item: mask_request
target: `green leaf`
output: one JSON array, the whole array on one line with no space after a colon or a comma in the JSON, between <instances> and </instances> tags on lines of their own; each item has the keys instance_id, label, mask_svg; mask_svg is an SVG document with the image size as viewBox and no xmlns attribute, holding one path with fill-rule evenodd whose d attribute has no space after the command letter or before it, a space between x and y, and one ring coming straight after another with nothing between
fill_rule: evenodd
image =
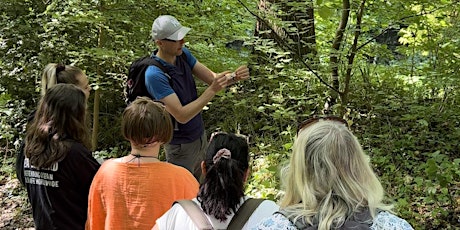
<instances>
[{"instance_id":1,"label":"green leaf","mask_svg":"<svg viewBox=\"0 0 460 230\"><path fill-rule=\"evenodd\" d=\"M291 149L293 143L287 143L283 145L283 147L286 151L287 150Z\"/></svg>"},{"instance_id":2,"label":"green leaf","mask_svg":"<svg viewBox=\"0 0 460 230\"><path fill-rule=\"evenodd\" d=\"M437 174L438 169L436 161L433 159L429 159L426 164L427 166L427 168L425 170L426 173L431 176L435 176L436 172Z\"/></svg>"},{"instance_id":3,"label":"green leaf","mask_svg":"<svg viewBox=\"0 0 460 230\"><path fill-rule=\"evenodd\" d=\"M321 18L327 20L325 19L329 19L332 16L334 11L328 7L324 6L320 6L317 10L318 13Z\"/></svg>"},{"instance_id":4,"label":"green leaf","mask_svg":"<svg viewBox=\"0 0 460 230\"><path fill-rule=\"evenodd\" d=\"M425 127L429 127L427 126L429 125L427 121L423 119L421 119L417 121L418 123Z\"/></svg>"},{"instance_id":5,"label":"green leaf","mask_svg":"<svg viewBox=\"0 0 460 230\"><path fill-rule=\"evenodd\" d=\"M428 194L436 194L437 190L435 187L429 187L426 189Z\"/></svg>"}]
</instances>

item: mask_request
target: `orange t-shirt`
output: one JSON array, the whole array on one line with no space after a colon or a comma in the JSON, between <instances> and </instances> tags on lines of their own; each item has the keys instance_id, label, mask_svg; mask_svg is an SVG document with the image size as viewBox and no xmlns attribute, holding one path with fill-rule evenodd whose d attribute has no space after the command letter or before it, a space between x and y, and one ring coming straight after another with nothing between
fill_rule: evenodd
<instances>
[{"instance_id":1,"label":"orange t-shirt","mask_svg":"<svg viewBox=\"0 0 460 230\"><path fill-rule=\"evenodd\" d=\"M190 172L184 168L165 162L146 163L138 164L136 160L131 163L120 162L113 160L107 160L100 168L96 174L92 182L89 194L88 207L88 217L85 229L151 229L155 224L156 219L162 216L166 211L170 209L174 201L182 199L190 199L195 198L198 192L199 184Z\"/></svg>"}]
</instances>

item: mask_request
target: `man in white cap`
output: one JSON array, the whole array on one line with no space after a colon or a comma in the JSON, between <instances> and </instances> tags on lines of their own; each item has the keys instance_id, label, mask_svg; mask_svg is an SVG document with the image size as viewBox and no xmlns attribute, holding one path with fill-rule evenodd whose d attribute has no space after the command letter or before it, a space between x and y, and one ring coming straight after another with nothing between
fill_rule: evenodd
<instances>
[{"instance_id":1,"label":"man in white cap","mask_svg":"<svg viewBox=\"0 0 460 230\"><path fill-rule=\"evenodd\" d=\"M146 88L151 96L165 104L165 109L171 114L175 121L175 128L173 138L171 142L165 146L167 162L182 166L186 168L193 173L198 180L201 174L200 163L204 158L207 141L201 112L203 108L215 95L215 94L234 82L249 78L249 69L245 66L241 66L233 72L227 71L220 73L215 73L201 63L184 46L184 37L192 29L182 26L178 20L172 16L168 15L161 15L153 22L151 35L159 50L151 56L160 62L166 68L171 80L168 77L161 69L156 66L149 66L145 73ZM195 83L193 75L209 85L205 91L198 97Z\"/></svg>"}]
</instances>

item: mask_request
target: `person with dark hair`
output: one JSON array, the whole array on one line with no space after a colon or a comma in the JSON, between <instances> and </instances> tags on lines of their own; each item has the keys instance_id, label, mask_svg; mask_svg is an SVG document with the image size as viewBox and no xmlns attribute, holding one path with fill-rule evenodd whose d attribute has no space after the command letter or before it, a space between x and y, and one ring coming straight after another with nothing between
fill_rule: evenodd
<instances>
[{"instance_id":1,"label":"person with dark hair","mask_svg":"<svg viewBox=\"0 0 460 230\"><path fill-rule=\"evenodd\" d=\"M167 211L175 200L182 199L189 199L195 196L198 190L198 183L191 173L182 167L160 161L158 157L160 148L164 143L168 143L172 139L173 128L170 116L161 103L155 102L146 97L139 97L124 110L122 117L122 131L124 138L130 142L131 150L129 154L123 157L105 161L96 175L91 186L89 196L87 229L151 229L154 225L157 218Z\"/></svg>"},{"instance_id":2,"label":"person with dark hair","mask_svg":"<svg viewBox=\"0 0 460 230\"><path fill-rule=\"evenodd\" d=\"M85 94L86 98L88 98L90 94L91 87L89 86L88 79L84 72L80 68L73 66L53 63L49 63L44 69L42 74L41 83L41 96L44 96L48 88L49 88L57 84L72 84L82 89ZM17 154L15 167L16 169L16 174L18 179L22 185L25 185L25 179L23 174L24 162L24 148L25 144L24 140L21 144ZM28 123L30 124L34 117L36 111L35 110L28 116Z\"/></svg>"},{"instance_id":3,"label":"person with dark hair","mask_svg":"<svg viewBox=\"0 0 460 230\"><path fill-rule=\"evenodd\" d=\"M36 229L84 229L87 216L87 206L89 189L93 178L100 165L92 156L90 150L90 139L89 130L86 123L86 115L87 99L84 92L76 86L71 84L58 84L49 88L40 101L38 109L25 137L25 156L23 174L29 200L32 206L33 217Z\"/></svg>"},{"instance_id":4,"label":"person with dark hair","mask_svg":"<svg viewBox=\"0 0 460 230\"><path fill-rule=\"evenodd\" d=\"M207 218L214 229L226 229L236 213L245 201L249 199L244 193L244 187L249 175L249 147L246 139L235 134L217 133L212 136L207 150L206 159L201 164L202 172L205 177L203 182L200 187L197 197L193 200L200 208ZM161 217L156 222L154 229L166 230L173 229L197 229L193 219L188 214L182 206L176 203ZM269 216L273 213L278 210L278 206L272 201L264 200L255 210L244 225L243 229L247 229L254 225L263 218Z\"/></svg>"},{"instance_id":5,"label":"person with dark hair","mask_svg":"<svg viewBox=\"0 0 460 230\"><path fill-rule=\"evenodd\" d=\"M285 188L285 193L280 202L281 210L263 221L253 229L270 230L284 229L288 230L303 229L314 230L319 229L362 230L366 229L379 230L412 230L412 226L406 221L398 217L391 212L392 206L384 202L384 190L379 180L370 165L369 158L364 152L358 140L349 129L346 121L338 117L328 116L330 117L316 117L301 123L293 145L292 154L289 165L284 168L281 175L282 183Z\"/></svg>"}]
</instances>

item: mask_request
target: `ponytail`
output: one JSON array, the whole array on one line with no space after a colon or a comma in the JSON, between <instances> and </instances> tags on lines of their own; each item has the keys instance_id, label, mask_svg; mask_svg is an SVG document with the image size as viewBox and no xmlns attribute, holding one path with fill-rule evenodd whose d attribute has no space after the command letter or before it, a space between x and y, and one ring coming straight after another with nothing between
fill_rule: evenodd
<instances>
[{"instance_id":1,"label":"ponytail","mask_svg":"<svg viewBox=\"0 0 460 230\"><path fill-rule=\"evenodd\" d=\"M51 87L59 83L62 83L78 85L78 80L77 75L83 74L82 70L74 66L53 63L49 63L43 70L41 86L41 95L44 96L46 91Z\"/></svg>"},{"instance_id":2,"label":"ponytail","mask_svg":"<svg viewBox=\"0 0 460 230\"><path fill-rule=\"evenodd\" d=\"M249 151L247 141L233 134L219 133L213 137L208 148L205 164L206 168L206 175L204 181L200 187L199 193L197 198L200 202L203 210L206 214L211 215L221 221L225 221L232 212L235 213L244 195L244 191L245 175L249 166Z\"/></svg>"}]
</instances>

